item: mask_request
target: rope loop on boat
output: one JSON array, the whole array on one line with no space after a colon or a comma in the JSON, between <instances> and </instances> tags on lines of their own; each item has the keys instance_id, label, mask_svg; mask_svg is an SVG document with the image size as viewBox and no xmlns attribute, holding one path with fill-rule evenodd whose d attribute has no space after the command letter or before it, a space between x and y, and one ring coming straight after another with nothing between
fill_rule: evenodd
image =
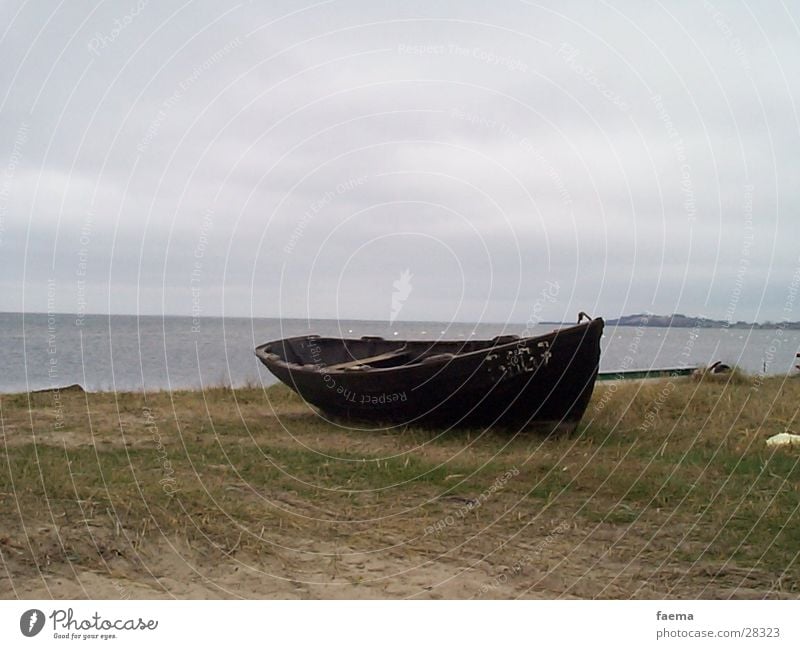
<instances>
[{"instance_id":1,"label":"rope loop on boat","mask_svg":"<svg viewBox=\"0 0 800 649\"><path fill-rule=\"evenodd\" d=\"M587 320L591 321L593 319L588 314L582 311L578 313L578 323L581 323L584 318Z\"/></svg>"}]
</instances>

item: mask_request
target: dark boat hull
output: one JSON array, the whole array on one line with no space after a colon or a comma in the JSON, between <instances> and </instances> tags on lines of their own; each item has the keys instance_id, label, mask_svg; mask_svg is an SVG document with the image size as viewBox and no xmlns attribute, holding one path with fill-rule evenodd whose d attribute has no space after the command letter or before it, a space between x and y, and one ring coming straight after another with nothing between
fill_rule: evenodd
<instances>
[{"instance_id":1,"label":"dark boat hull","mask_svg":"<svg viewBox=\"0 0 800 649\"><path fill-rule=\"evenodd\" d=\"M477 427L498 426L517 428L573 428L582 417L592 393L598 370L603 321L598 318L582 324L529 338L505 337L488 341L450 342L411 341L389 341L377 338L353 340L306 336L271 342L256 348L256 355L279 379L325 413L334 417L379 424ZM368 360L360 365L357 359Z\"/></svg>"}]
</instances>

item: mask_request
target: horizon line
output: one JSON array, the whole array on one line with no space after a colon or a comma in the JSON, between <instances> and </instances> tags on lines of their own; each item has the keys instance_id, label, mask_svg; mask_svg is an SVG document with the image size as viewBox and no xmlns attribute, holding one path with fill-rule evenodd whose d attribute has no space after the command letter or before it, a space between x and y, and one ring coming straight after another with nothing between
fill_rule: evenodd
<instances>
[{"instance_id":1,"label":"horizon line","mask_svg":"<svg viewBox=\"0 0 800 649\"><path fill-rule=\"evenodd\" d=\"M80 318L89 316L94 317L125 317L223 319L228 318L249 319L295 320L318 321L352 321L396 324L411 323L485 325L519 325L528 326L528 322L507 321L503 322L499 321L429 320L386 320L359 317L347 318L296 316L217 315L205 315L197 316L189 314L163 313L82 313L54 311L6 311L0 310L0 315L10 314L23 315L39 315L46 316L53 315ZM735 321L712 318L705 316L692 316L677 313L667 314L660 314L642 312L619 315L613 318L603 318L607 321L639 316L656 317L669 317L679 316L690 320L726 322L730 325L743 323L749 325L778 324L782 322L793 322L785 318L781 320L765 320L760 322L739 320ZM557 325L574 324L574 321L552 320L540 320L535 325ZM617 322L615 326L633 326L631 325L621 325Z\"/></svg>"},{"instance_id":2,"label":"horizon line","mask_svg":"<svg viewBox=\"0 0 800 649\"><path fill-rule=\"evenodd\" d=\"M455 320L451 321L443 320L397 320L393 322L388 319L384 320L358 317L348 318L293 316L265 316L243 315L209 315L195 316L190 314L158 313L80 313L55 311L51 312L33 311L0 311L0 315L11 314L19 315L68 316L78 318L91 317L123 317L174 318L221 319L228 318L247 319L298 320L321 321L350 321L398 324L406 323L455 324L504 324L525 325L525 322L473 321ZM556 321L542 320L537 324L568 324L563 321Z\"/></svg>"}]
</instances>

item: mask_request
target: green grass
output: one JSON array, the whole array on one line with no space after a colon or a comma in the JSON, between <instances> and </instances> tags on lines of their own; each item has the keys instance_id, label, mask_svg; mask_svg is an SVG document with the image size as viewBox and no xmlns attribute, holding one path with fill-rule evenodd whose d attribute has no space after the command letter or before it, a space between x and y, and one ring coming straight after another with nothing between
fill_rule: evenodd
<instances>
[{"instance_id":1,"label":"green grass","mask_svg":"<svg viewBox=\"0 0 800 649\"><path fill-rule=\"evenodd\" d=\"M0 447L0 488L5 523L18 524L17 504L25 521L71 520L121 526L128 543L141 543L159 533L234 551L267 552L259 539L263 531L295 529L309 536L340 534L343 526L370 532L360 521L375 519L412 530L446 511L441 502L448 497L477 498L510 468L520 472L482 505L501 517L507 507L531 516L546 510L593 525L609 525L640 534L642 550L658 554L656 561L709 562L789 575L798 589L797 540L800 536L800 449L766 447L765 440L775 433L800 430L796 417L800 398L800 381L775 379L759 381L736 372L728 381L721 377L598 386L579 430L570 437L547 438L490 431L354 430L322 421L287 388L215 388L204 392L140 394L61 394L62 414L56 413L52 394L0 396L5 445ZM88 562L93 555L91 544L76 531L68 552ZM161 449L142 415L145 407L154 415Z\"/></svg>"}]
</instances>

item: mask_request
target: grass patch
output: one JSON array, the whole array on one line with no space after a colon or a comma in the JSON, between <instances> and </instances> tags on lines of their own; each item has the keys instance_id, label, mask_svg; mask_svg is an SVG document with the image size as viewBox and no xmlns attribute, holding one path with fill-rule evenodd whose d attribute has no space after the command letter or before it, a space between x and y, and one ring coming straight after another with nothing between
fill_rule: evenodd
<instances>
[{"instance_id":1,"label":"grass patch","mask_svg":"<svg viewBox=\"0 0 800 649\"><path fill-rule=\"evenodd\" d=\"M726 564L793 577L786 582L797 584L796 538L800 538L800 449L766 447L765 440L774 433L798 431L799 381L773 378L758 379L738 373L695 379L598 385L578 433L570 437L546 439L497 431L357 430L321 420L286 387L214 388L206 391L142 394L1 395L4 446L0 446L0 488L5 523L54 521L112 526L117 550L122 553L156 535L184 537L188 542L227 553L237 551L265 552L264 535L294 529L311 538L338 538L341 533L374 533L388 523L415 529L422 519L442 516L448 497L470 502L481 499L481 516L501 517L507 508L527 517L545 509L592 526L603 524L640 532L644 550L658 554L657 561ZM86 561L103 554L90 543L97 535L76 534L68 555ZM513 468L515 477L497 486L497 478Z\"/></svg>"}]
</instances>

